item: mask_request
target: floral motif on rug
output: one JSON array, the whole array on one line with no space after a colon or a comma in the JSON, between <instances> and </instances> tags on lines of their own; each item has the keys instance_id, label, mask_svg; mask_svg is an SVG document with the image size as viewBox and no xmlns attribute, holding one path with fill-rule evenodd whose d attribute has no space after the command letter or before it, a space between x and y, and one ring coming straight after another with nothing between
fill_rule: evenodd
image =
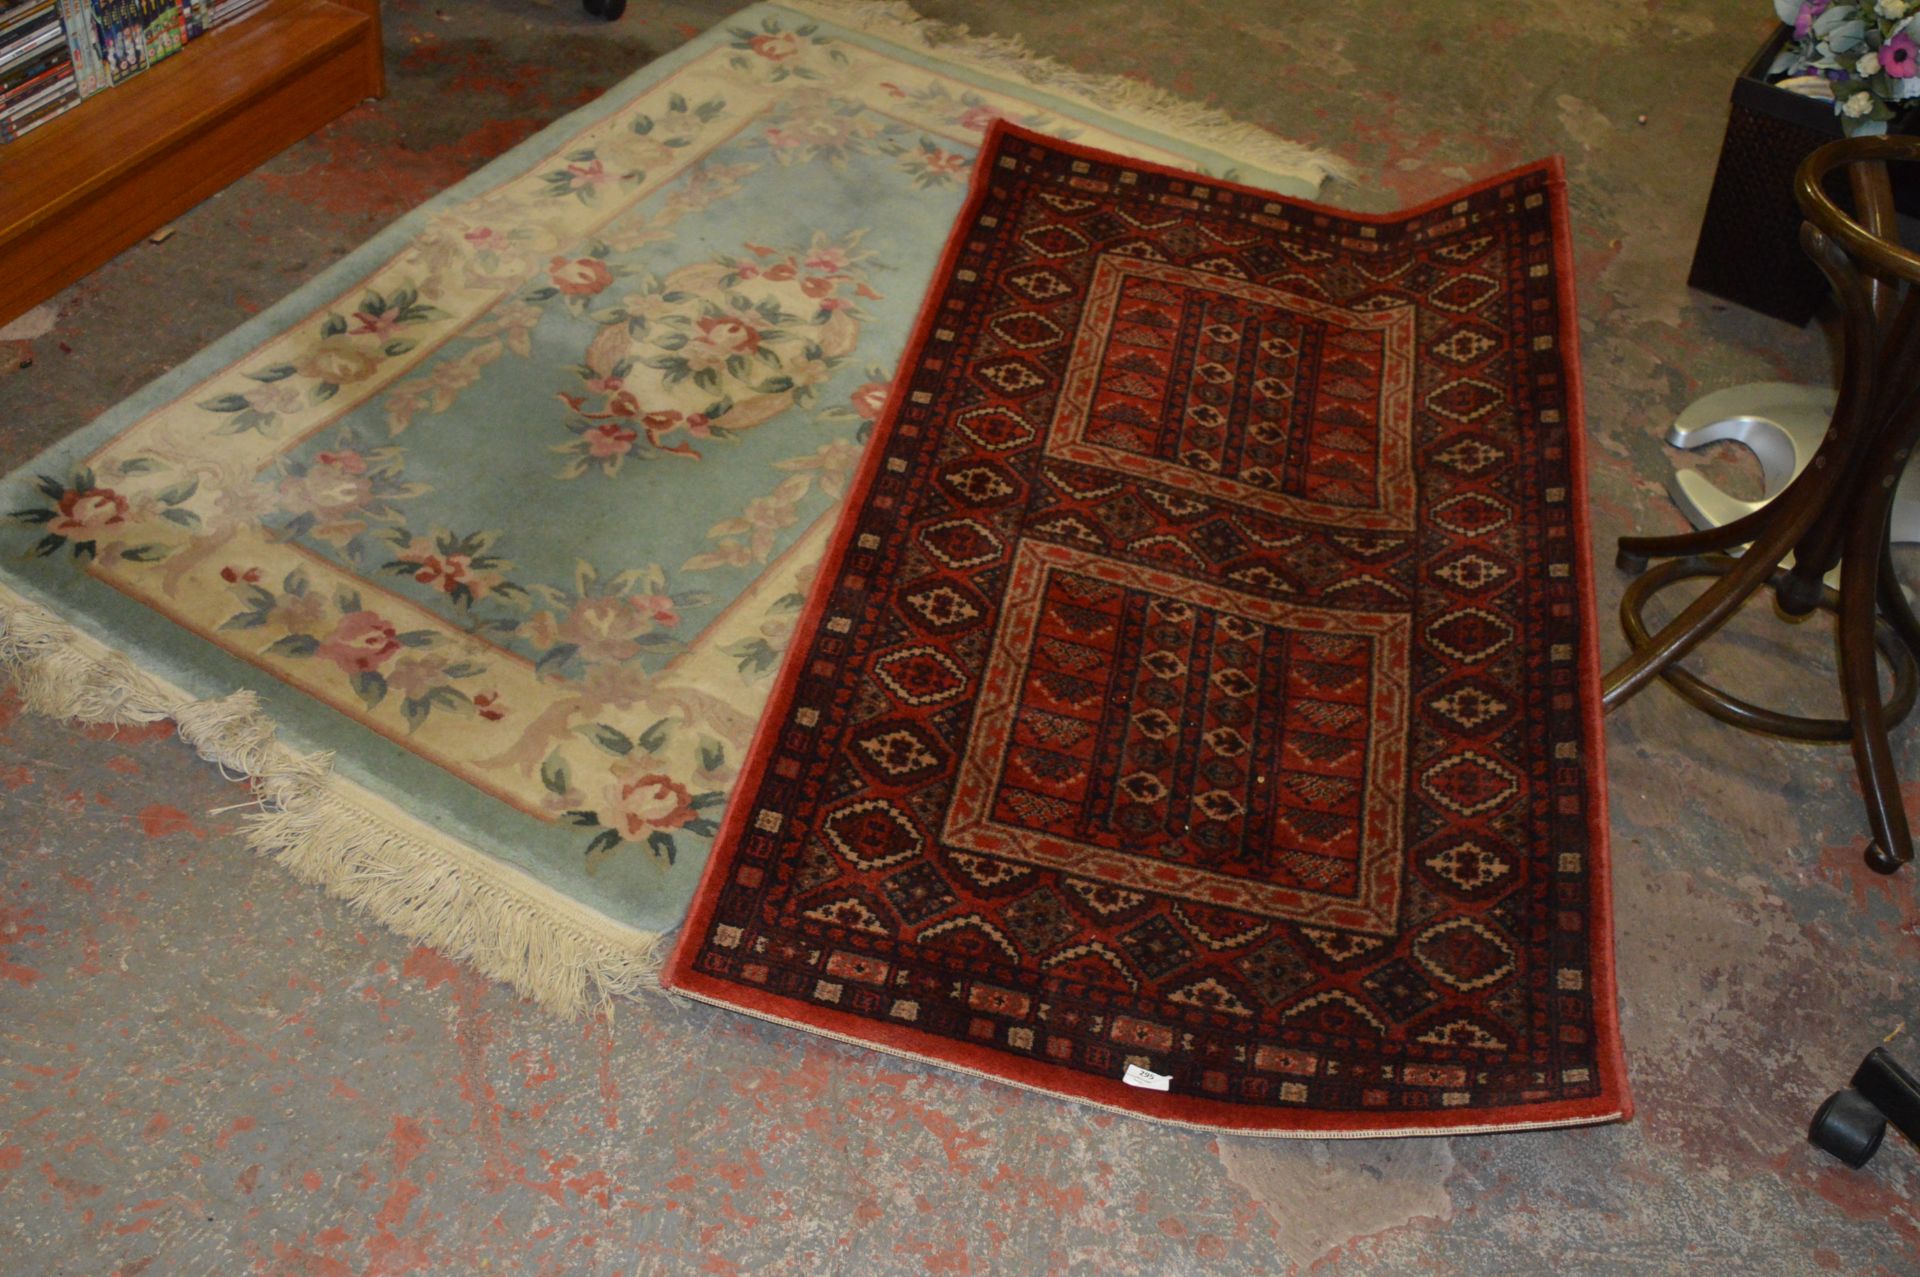
<instances>
[{"instance_id":1,"label":"floral motif on rug","mask_svg":"<svg viewBox=\"0 0 1920 1277\"><path fill-rule=\"evenodd\" d=\"M997 126L837 534L667 979L673 988L768 1017L1155 1118L1247 1131L1382 1133L1499 1129L1608 1120L1627 1109L1613 994L1603 773L1563 187L1557 167L1542 163L1406 215L1354 217Z\"/></svg>"},{"instance_id":2,"label":"floral motif on rug","mask_svg":"<svg viewBox=\"0 0 1920 1277\"><path fill-rule=\"evenodd\" d=\"M657 935L680 920L862 443L888 397L890 376L988 124L1004 116L1183 166L1232 167L1229 161L941 59L774 6L757 6L694 41L423 208L273 311L9 480L0 535L12 584L197 698L255 688L275 726L303 747L331 749L340 775L559 894L511 906ZM513 941L486 961L483 918L455 946L539 995L573 1003L527 976ZM357 870L346 857L315 875L345 891ZM405 928L411 903L400 897L379 908ZM899 7L872 10L911 33Z\"/></svg>"}]
</instances>

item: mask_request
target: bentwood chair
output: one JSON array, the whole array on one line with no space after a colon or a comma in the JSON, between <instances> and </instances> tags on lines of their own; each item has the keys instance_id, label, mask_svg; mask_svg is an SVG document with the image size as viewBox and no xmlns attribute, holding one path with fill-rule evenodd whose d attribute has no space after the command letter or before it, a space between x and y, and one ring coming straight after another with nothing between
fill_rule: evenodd
<instances>
[{"instance_id":1,"label":"bentwood chair","mask_svg":"<svg viewBox=\"0 0 1920 1277\"><path fill-rule=\"evenodd\" d=\"M1820 147L1797 170L1794 193L1805 218L1800 241L1838 296L1843 322L1840 391L1828 432L1806 469L1774 501L1722 527L1672 536L1623 537L1618 546L1617 566L1640 575L1622 598L1622 621L1633 650L1603 681L1603 706L1610 712L1659 677L1695 706L1734 726L1802 740L1850 742L1865 797L1871 834L1866 863L1889 874L1911 859L1914 849L1887 733L1915 704L1920 628L1891 567L1889 521L1895 490L1920 431L1920 257L1898 242L1887 163L1920 162L1920 137L1849 138ZM1781 713L1733 696L1679 667L1678 662L1725 623L1754 592L1769 584L1781 611L1798 618L1818 608L1835 613L1844 719L1812 718ZM1643 614L1652 595L1679 581L1705 577L1714 582L1656 633L1650 633ZM1859 220L1841 209L1823 187L1829 175L1845 170ZM1891 696L1883 703L1876 651L1891 672ZM1837 591L1822 580L1838 565Z\"/></svg>"}]
</instances>

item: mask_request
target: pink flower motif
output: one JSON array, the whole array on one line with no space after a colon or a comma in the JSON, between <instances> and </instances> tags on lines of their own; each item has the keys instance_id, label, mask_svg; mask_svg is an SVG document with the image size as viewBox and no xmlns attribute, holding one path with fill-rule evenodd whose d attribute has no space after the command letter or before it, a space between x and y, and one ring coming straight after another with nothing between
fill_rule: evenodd
<instances>
[{"instance_id":1,"label":"pink flower motif","mask_svg":"<svg viewBox=\"0 0 1920 1277\"><path fill-rule=\"evenodd\" d=\"M679 624L680 619L671 597L666 594L630 596L627 601L629 606L647 621L649 630L656 627L672 627Z\"/></svg>"},{"instance_id":2,"label":"pink flower motif","mask_svg":"<svg viewBox=\"0 0 1920 1277\"><path fill-rule=\"evenodd\" d=\"M384 339L391 335L398 327L398 315L392 309L376 315L363 311L356 312L353 318L357 326L351 330L356 335L372 335Z\"/></svg>"},{"instance_id":3,"label":"pink flower motif","mask_svg":"<svg viewBox=\"0 0 1920 1277\"><path fill-rule=\"evenodd\" d=\"M749 44L753 51L762 57L775 62L782 61L795 56L800 50L799 41L790 33L762 34L752 37Z\"/></svg>"},{"instance_id":4,"label":"pink flower motif","mask_svg":"<svg viewBox=\"0 0 1920 1277\"><path fill-rule=\"evenodd\" d=\"M222 579L231 584L245 583L250 584L256 583L262 579L262 571L257 567L249 567L242 569L230 565L222 568L220 575Z\"/></svg>"},{"instance_id":5,"label":"pink flower motif","mask_svg":"<svg viewBox=\"0 0 1920 1277\"><path fill-rule=\"evenodd\" d=\"M450 594L459 586L469 580L471 565L469 556L461 554L429 554L422 560L414 575L416 581L423 584L431 584L438 582L441 589Z\"/></svg>"},{"instance_id":6,"label":"pink flower motif","mask_svg":"<svg viewBox=\"0 0 1920 1277\"><path fill-rule=\"evenodd\" d=\"M365 475L365 460L357 453L323 453L316 455L315 464L299 475L289 475L278 484L282 508L292 514L311 514L326 520L338 519L358 511L373 497L373 484Z\"/></svg>"},{"instance_id":7,"label":"pink flower motif","mask_svg":"<svg viewBox=\"0 0 1920 1277\"><path fill-rule=\"evenodd\" d=\"M666 596L642 596L627 598L601 596L583 599L557 627L555 637L578 647L582 659L590 663L615 663L630 660L642 650L635 640L659 628L678 625L680 619Z\"/></svg>"},{"instance_id":8,"label":"pink flower motif","mask_svg":"<svg viewBox=\"0 0 1920 1277\"><path fill-rule=\"evenodd\" d=\"M52 534L77 540L89 540L110 529L125 523L130 508L128 500L107 488L97 488L79 492L67 492L58 500L58 516L48 526Z\"/></svg>"},{"instance_id":9,"label":"pink flower motif","mask_svg":"<svg viewBox=\"0 0 1920 1277\"><path fill-rule=\"evenodd\" d=\"M607 460L627 454L632 448L638 437L637 432L609 421L583 433L583 437L587 442L590 455L597 459Z\"/></svg>"},{"instance_id":10,"label":"pink flower motif","mask_svg":"<svg viewBox=\"0 0 1920 1277\"><path fill-rule=\"evenodd\" d=\"M922 161L931 172L942 174L948 174L961 171L966 167L967 159L958 153L937 149L922 153Z\"/></svg>"},{"instance_id":11,"label":"pink flower motif","mask_svg":"<svg viewBox=\"0 0 1920 1277\"><path fill-rule=\"evenodd\" d=\"M570 260L562 256L555 256L550 261L549 274L554 285L561 293L571 296L594 296L613 283L613 274L605 263L595 258L585 257Z\"/></svg>"},{"instance_id":12,"label":"pink flower motif","mask_svg":"<svg viewBox=\"0 0 1920 1277\"><path fill-rule=\"evenodd\" d=\"M276 382L258 386L244 394L249 406L259 412L277 414L299 412L306 404L300 394L282 382Z\"/></svg>"},{"instance_id":13,"label":"pink flower motif","mask_svg":"<svg viewBox=\"0 0 1920 1277\"><path fill-rule=\"evenodd\" d=\"M407 699L418 699L426 696L438 687L446 684L444 659L436 656L407 655L401 657L385 675L389 689Z\"/></svg>"},{"instance_id":14,"label":"pink flower motif","mask_svg":"<svg viewBox=\"0 0 1920 1277\"><path fill-rule=\"evenodd\" d=\"M844 273L850 264L844 250L834 247L819 247L809 251L804 260L807 269L824 274L833 275Z\"/></svg>"},{"instance_id":15,"label":"pink flower motif","mask_svg":"<svg viewBox=\"0 0 1920 1277\"><path fill-rule=\"evenodd\" d=\"M717 367L733 357L752 355L761 347L761 334L758 329L739 317L722 315L703 318L698 322L699 331L684 349L685 356L695 369Z\"/></svg>"},{"instance_id":16,"label":"pink flower motif","mask_svg":"<svg viewBox=\"0 0 1920 1277\"><path fill-rule=\"evenodd\" d=\"M1903 30L1883 45L1880 51L1881 66L1889 77L1900 79L1913 77L1920 69L1917 58L1920 53L1920 48L1909 31Z\"/></svg>"},{"instance_id":17,"label":"pink flower motif","mask_svg":"<svg viewBox=\"0 0 1920 1277\"><path fill-rule=\"evenodd\" d=\"M607 806L599 814L603 822L615 829L628 841L640 841L654 831L670 831L683 826L696 815L691 803L692 795L686 788L664 774L650 773L622 783L617 782L604 790Z\"/></svg>"},{"instance_id":18,"label":"pink flower motif","mask_svg":"<svg viewBox=\"0 0 1920 1277\"><path fill-rule=\"evenodd\" d=\"M314 655L334 662L348 676L377 670L401 648L394 625L375 612L362 610L342 616L328 637L320 643Z\"/></svg>"},{"instance_id":19,"label":"pink flower motif","mask_svg":"<svg viewBox=\"0 0 1920 1277\"><path fill-rule=\"evenodd\" d=\"M606 172L604 165L600 160L596 159L587 164L568 164L567 172L572 176L574 187L597 187L610 179L611 175Z\"/></svg>"},{"instance_id":20,"label":"pink flower motif","mask_svg":"<svg viewBox=\"0 0 1920 1277\"><path fill-rule=\"evenodd\" d=\"M852 404L855 410L865 421L876 421L884 409L891 391L891 385L887 382L869 382L857 388L852 395Z\"/></svg>"},{"instance_id":21,"label":"pink flower motif","mask_svg":"<svg viewBox=\"0 0 1920 1277\"><path fill-rule=\"evenodd\" d=\"M330 467L344 474L355 475L365 474L367 468L364 457L356 451L321 451L316 454L315 459L318 464Z\"/></svg>"},{"instance_id":22,"label":"pink flower motif","mask_svg":"<svg viewBox=\"0 0 1920 1277\"><path fill-rule=\"evenodd\" d=\"M958 123L967 129L984 133L995 120L1004 118L1003 113L993 107L983 105L971 107L958 117Z\"/></svg>"},{"instance_id":23,"label":"pink flower motif","mask_svg":"<svg viewBox=\"0 0 1920 1277\"><path fill-rule=\"evenodd\" d=\"M501 702L497 690L473 696L472 702L481 717L489 721L498 721L504 718L509 711L507 706Z\"/></svg>"},{"instance_id":24,"label":"pink flower motif","mask_svg":"<svg viewBox=\"0 0 1920 1277\"><path fill-rule=\"evenodd\" d=\"M491 227L477 227L466 232L464 238L479 251L502 252L511 245L509 236Z\"/></svg>"}]
</instances>

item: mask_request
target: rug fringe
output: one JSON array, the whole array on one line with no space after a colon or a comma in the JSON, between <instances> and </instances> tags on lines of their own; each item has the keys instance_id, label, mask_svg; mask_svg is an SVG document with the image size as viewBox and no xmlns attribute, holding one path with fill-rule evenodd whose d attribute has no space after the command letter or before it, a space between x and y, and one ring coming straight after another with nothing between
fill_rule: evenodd
<instances>
[{"instance_id":1,"label":"rug fringe","mask_svg":"<svg viewBox=\"0 0 1920 1277\"><path fill-rule=\"evenodd\" d=\"M1019 37L973 34L967 26L923 17L903 0L776 0L781 6L935 55L940 59L986 73L1012 77L1024 84L1217 152L1239 162L1318 184L1329 178L1352 179L1353 171L1342 161L1216 109L1129 77L1082 72L1053 58L1032 52Z\"/></svg>"},{"instance_id":2,"label":"rug fringe","mask_svg":"<svg viewBox=\"0 0 1920 1277\"><path fill-rule=\"evenodd\" d=\"M38 605L0 586L0 669L16 683L26 709L47 716L121 727L172 719L182 740L224 771L250 780L262 810L244 822L247 845L401 934L468 963L555 1013L572 1016L592 1009L611 1014L613 999L656 988L667 945L665 936L616 924L514 869L446 837L336 773L329 753L297 754L280 743L254 692L243 689L220 699L197 699L171 688Z\"/></svg>"}]
</instances>

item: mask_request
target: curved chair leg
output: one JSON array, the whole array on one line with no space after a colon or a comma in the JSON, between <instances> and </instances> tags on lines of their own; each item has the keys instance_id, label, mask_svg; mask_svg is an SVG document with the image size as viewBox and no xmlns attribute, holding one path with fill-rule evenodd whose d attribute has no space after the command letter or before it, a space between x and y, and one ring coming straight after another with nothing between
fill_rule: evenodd
<instances>
[{"instance_id":1,"label":"curved chair leg","mask_svg":"<svg viewBox=\"0 0 1920 1277\"><path fill-rule=\"evenodd\" d=\"M1915 616L1895 573L1889 545L1881 555L1877 576L1878 600L1881 613L1918 661L1920 661L1920 622Z\"/></svg>"},{"instance_id":2,"label":"curved chair leg","mask_svg":"<svg viewBox=\"0 0 1920 1277\"><path fill-rule=\"evenodd\" d=\"M1622 536L1617 543L1616 564L1620 569L1637 573L1645 569L1649 559L1704 555L1715 553L1731 553L1762 535L1766 531L1771 504L1719 526L1670 535ZM1790 489L1774 499L1774 503L1787 501Z\"/></svg>"},{"instance_id":3,"label":"curved chair leg","mask_svg":"<svg viewBox=\"0 0 1920 1277\"><path fill-rule=\"evenodd\" d=\"M1779 517L1787 512L1775 509L1775 526L1741 556L1734 568L1684 608L1645 645L1638 648L1603 678L1602 707L1605 713L1625 702L1717 629L1756 590L1768 580L1777 564L1811 523L1825 494L1825 488L1810 489L1789 517ZM1737 527L1744 519L1726 527Z\"/></svg>"},{"instance_id":4,"label":"curved chair leg","mask_svg":"<svg viewBox=\"0 0 1920 1277\"><path fill-rule=\"evenodd\" d=\"M1839 647L1841 685L1847 716L1853 726L1851 747L1863 791L1873 840L1865 852L1866 863L1878 873L1892 873L1913 858L1913 846L1883 712L1873 640L1880 581L1879 568L1886 553L1884 535L1886 511L1883 504L1876 517L1859 520L1850 536L1842 571Z\"/></svg>"}]
</instances>

